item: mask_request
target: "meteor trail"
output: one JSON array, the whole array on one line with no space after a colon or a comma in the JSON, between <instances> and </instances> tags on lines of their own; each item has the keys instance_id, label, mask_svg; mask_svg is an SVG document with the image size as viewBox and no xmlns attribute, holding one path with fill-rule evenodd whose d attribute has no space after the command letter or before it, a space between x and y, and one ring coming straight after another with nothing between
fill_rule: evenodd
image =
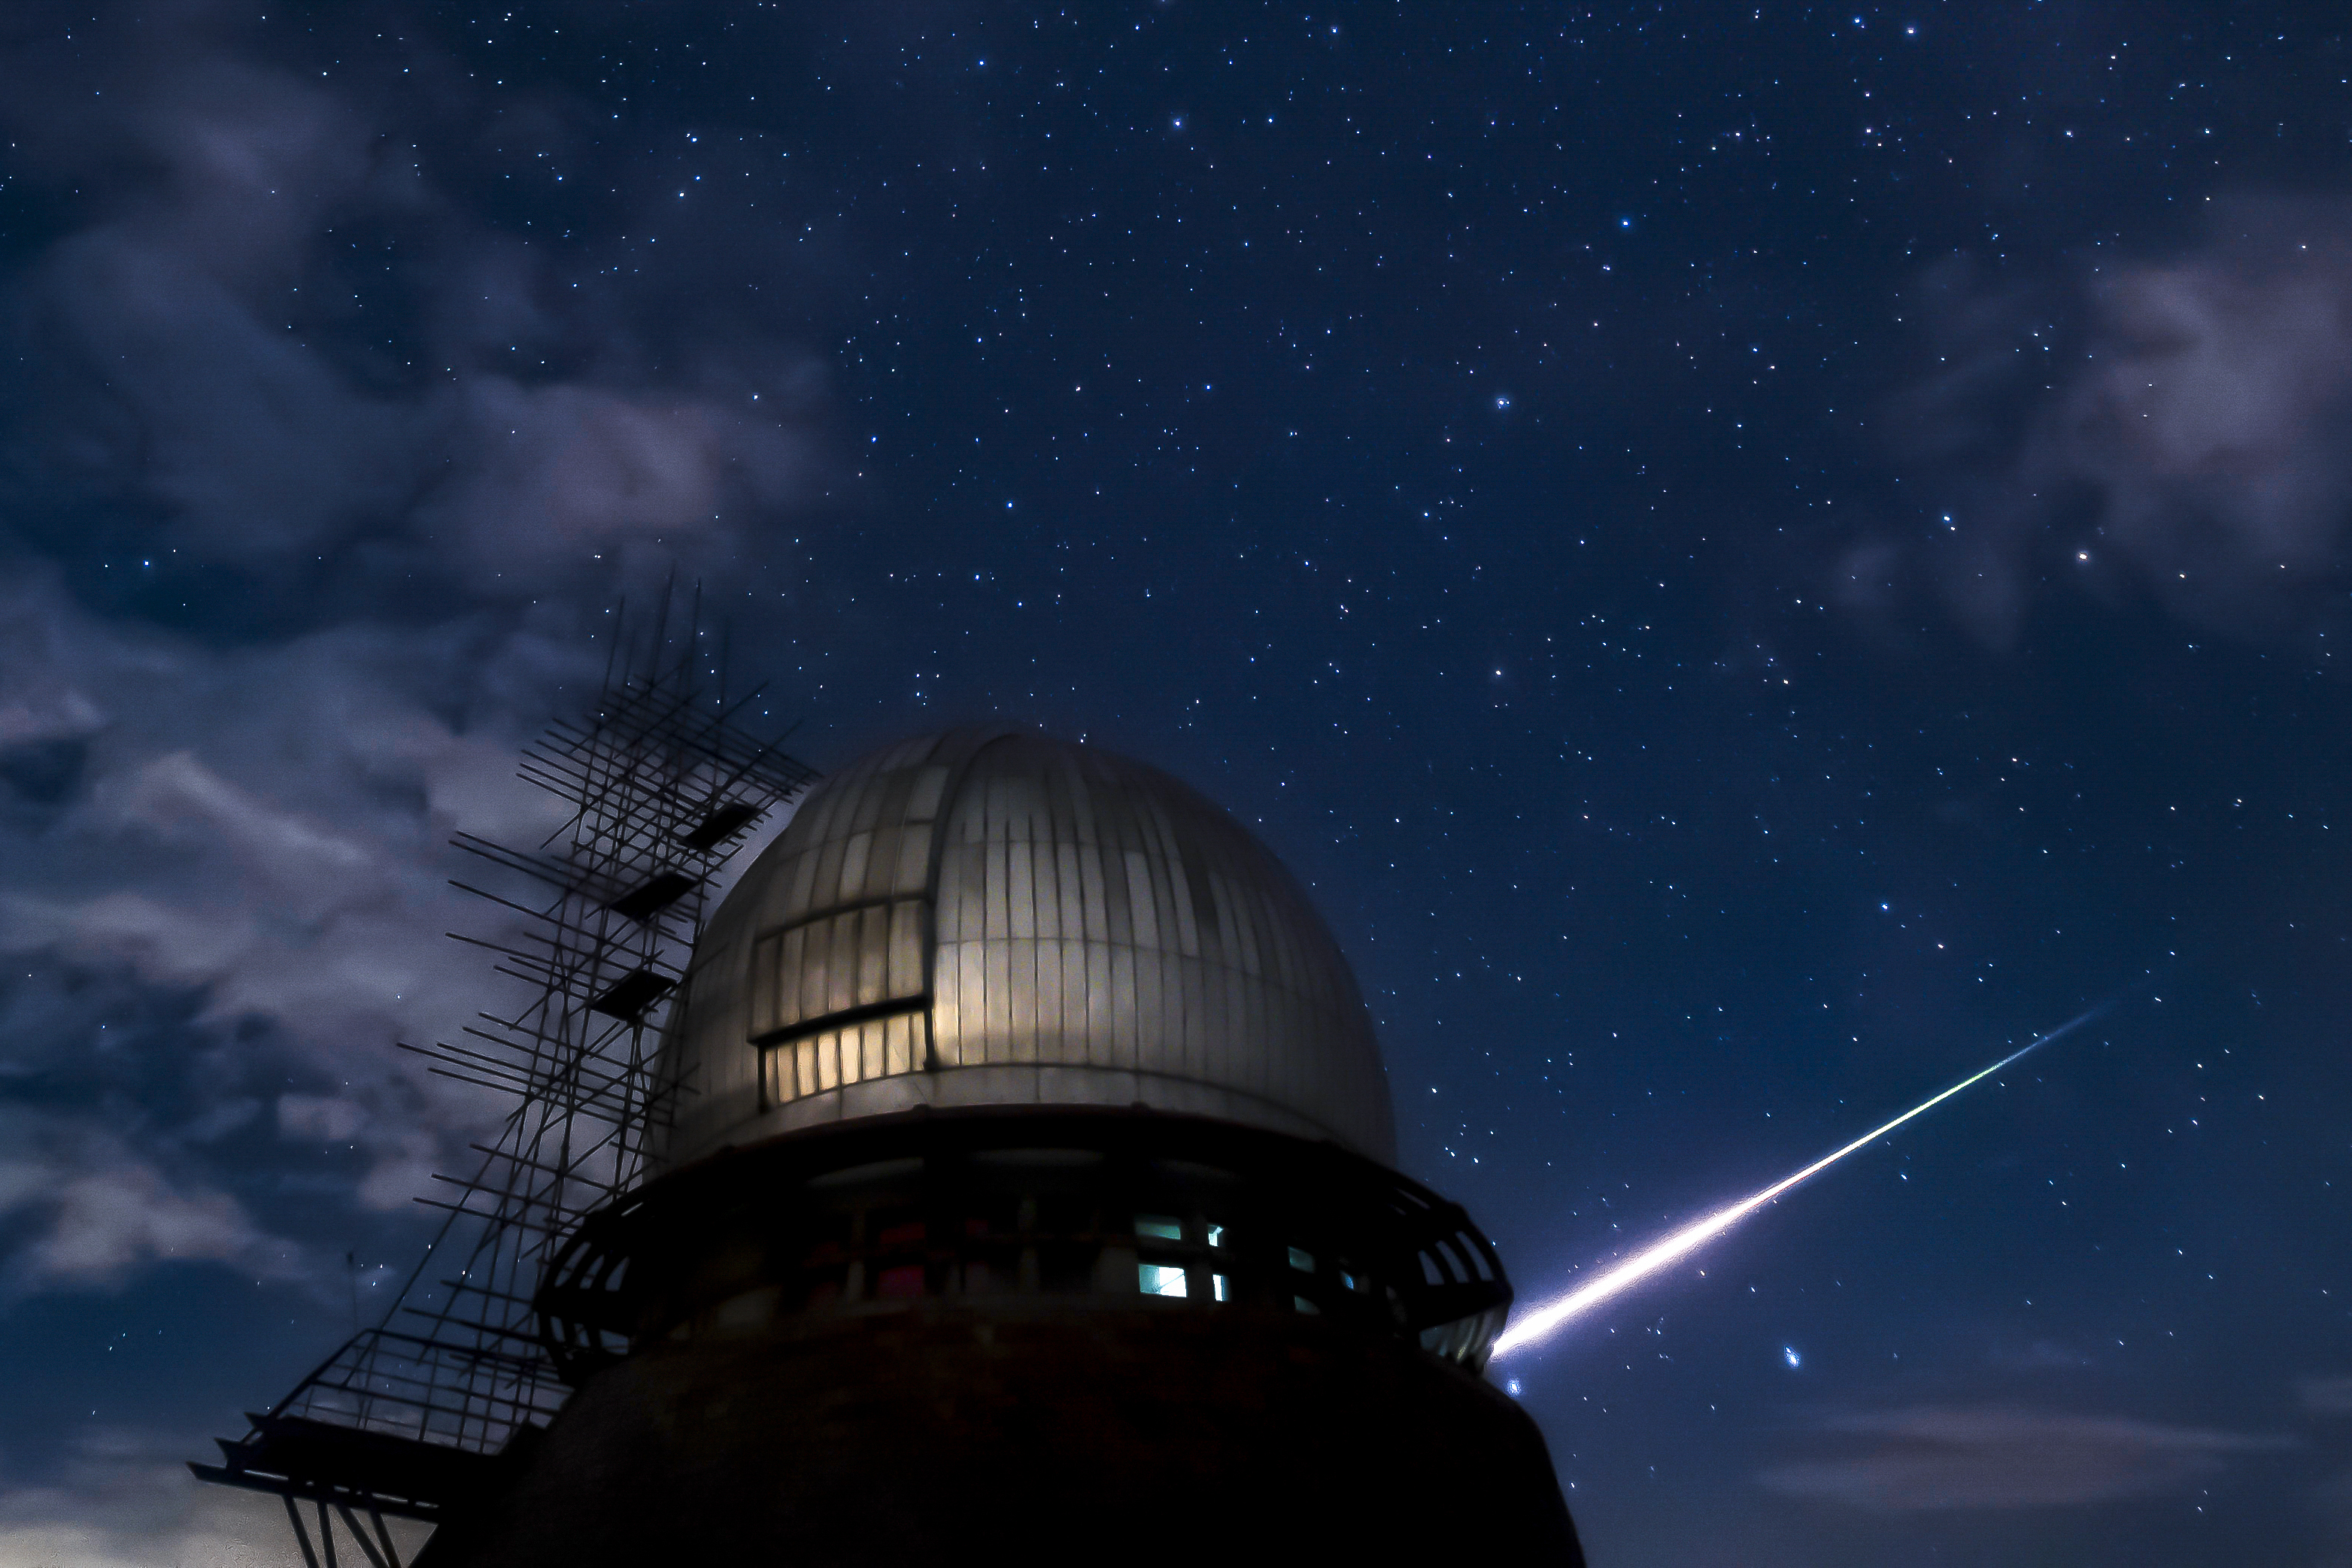
<instances>
[{"instance_id":1,"label":"meteor trail","mask_svg":"<svg viewBox=\"0 0 2352 1568\"><path fill-rule=\"evenodd\" d=\"M1843 1147L1752 1196L1706 1216L1673 1233L1588 1283L1544 1305L1511 1326L1496 1343L1492 1354L1498 1357L1545 1337L1570 1319L1682 1259L1727 1230L1748 1215L1833 1164L1947 1100L2104 1013L2112 1002L2086 1011Z\"/></svg>"}]
</instances>

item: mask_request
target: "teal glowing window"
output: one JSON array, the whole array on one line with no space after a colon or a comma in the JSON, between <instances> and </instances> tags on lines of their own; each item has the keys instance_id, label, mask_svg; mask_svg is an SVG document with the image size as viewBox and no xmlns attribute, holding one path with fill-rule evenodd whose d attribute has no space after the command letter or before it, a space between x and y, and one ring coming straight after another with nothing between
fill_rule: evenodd
<instances>
[{"instance_id":1,"label":"teal glowing window","mask_svg":"<svg viewBox=\"0 0 2352 1568\"><path fill-rule=\"evenodd\" d=\"M1145 1262L1138 1265L1139 1289L1143 1294L1172 1298L1185 1298L1189 1294L1186 1272L1181 1266Z\"/></svg>"}]
</instances>

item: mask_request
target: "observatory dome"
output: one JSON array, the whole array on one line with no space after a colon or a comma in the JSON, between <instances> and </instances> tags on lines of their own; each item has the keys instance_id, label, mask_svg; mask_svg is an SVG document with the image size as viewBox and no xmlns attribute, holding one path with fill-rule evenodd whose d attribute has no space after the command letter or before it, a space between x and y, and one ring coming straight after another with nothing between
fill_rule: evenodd
<instances>
[{"instance_id":1,"label":"observatory dome","mask_svg":"<svg viewBox=\"0 0 2352 1568\"><path fill-rule=\"evenodd\" d=\"M982 727L913 738L873 753L816 788L708 922L662 1048L664 1077L678 1085L672 1124L649 1151L656 1170L804 1128L919 1108L1109 1106L1199 1114L1339 1145L1388 1165L1394 1161L1392 1107L1367 1011L1346 961L1295 880L1251 834L1192 789L1135 760L1024 732Z\"/></svg>"}]
</instances>

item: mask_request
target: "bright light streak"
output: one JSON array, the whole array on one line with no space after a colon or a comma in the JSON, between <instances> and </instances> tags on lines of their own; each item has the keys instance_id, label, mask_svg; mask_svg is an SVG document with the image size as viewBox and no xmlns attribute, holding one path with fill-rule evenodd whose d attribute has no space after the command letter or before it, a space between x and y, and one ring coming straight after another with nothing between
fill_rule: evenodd
<instances>
[{"instance_id":1,"label":"bright light streak","mask_svg":"<svg viewBox=\"0 0 2352 1568\"><path fill-rule=\"evenodd\" d=\"M1493 1354L1498 1357L1547 1336L1571 1319L1683 1259L1759 1208L1831 1166L2035 1051L2077 1029L2106 1010L2104 1005L2088 1010L1832 1153L1750 1197L1705 1217L1671 1234L1586 1284L1542 1306L1511 1325L1494 1345Z\"/></svg>"}]
</instances>

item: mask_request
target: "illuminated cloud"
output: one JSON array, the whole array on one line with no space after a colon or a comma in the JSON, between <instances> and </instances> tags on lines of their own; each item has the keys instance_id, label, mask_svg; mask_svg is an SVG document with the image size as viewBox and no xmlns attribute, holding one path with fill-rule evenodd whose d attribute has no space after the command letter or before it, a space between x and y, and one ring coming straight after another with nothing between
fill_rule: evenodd
<instances>
[{"instance_id":1,"label":"illuminated cloud","mask_svg":"<svg viewBox=\"0 0 2352 1568\"><path fill-rule=\"evenodd\" d=\"M0 1287L8 1296L56 1286L84 1288L121 1285L136 1269L156 1262L213 1262L232 1265L261 1278L291 1279L300 1276L299 1250L293 1243L265 1234L233 1197L192 1182L172 1182L110 1132L96 1124L7 1110L0 1119L0 1222L29 1240L12 1252L0 1274Z\"/></svg>"},{"instance_id":2,"label":"illuminated cloud","mask_svg":"<svg viewBox=\"0 0 2352 1568\"><path fill-rule=\"evenodd\" d=\"M273 1496L197 1483L184 1466L188 1441L175 1435L103 1430L76 1441L52 1483L0 1491L0 1563L11 1568L282 1568L291 1549L281 1503ZM407 1561L426 1532L406 1520L386 1521Z\"/></svg>"},{"instance_id":3,"label":"illuminated cloud","mask_svg":"<svg viewBox=\"0 0 2352 1568\"><path fill-rule=\"evenodd\" d=\"M2174 1427L2134 1420L1998 1407L1923 1407L1841 1416L1822 1424L1821 1432L1853 1440L1846 1454L1774 1464L1758 1478L1766 1488L1786 1495L1880 1513L2073 1507L2175 1490L2218 1474L2242 1457L2290 1450L2301 1446L2292 1438Z\"/></svg>"},{"instance_id":4,"label":"illuminated cloud","mask_svg":"<svg viewBox=\"0 0 2352 1568\"><path fill-rule=\"evenodd\" d=\"M2352 205L2339 200L2214 202L2204 241L2170 258L2099 262L2068 277L2016 282L1962 256L1935 266L1905 298L1906 315L1925 326L1927 366L1887 410L1883 424L1897 467L1932 499L1929 515L1906 534L1878 530L1853 541L1832 577L1847 604L1886 613L1923 591L1992 645L2011 644L2040 599L2074 592L2113 603L2139 598L2205 631L2325 649L2343 630L2336 614L2352 547Z\"/></svg>"},{"instance_id":5,"label":"illuminated cloud","mask_svg":"<svg viewBox=\"0 0 2352 1568\"><path fill-rule=\"evenodd\" d=\"M2309 1413L2325 1416L2352 1416L2352 1376L2308 1377L2298 1383L2297 1390L2303 1407Z\"/></svg>"},{"instance_id":6,"label":"illuminated cloud","mask_svg":"<svg viewBox=\"0 0 2352 1568\"><path fill-rule=\"evenodd\" d=\"M226 1127L269 1126L287 1163L334 1154L352 1204L399 1212L504 1105L428 1073L392 1042L446 1038L511 993L444 933L500 934L486 907L448 888L453 832L537 841L553 803L513 779L515 747L593 682L600 658L582 634L615 596L730 566L779 528L817 476L815 363L778 324L705 297L688 307L614 256L660 199L558 94L499 95L419 41L393 95L254 50L245 18L198 1L158 5L130 26L32 3L0 26L0 100L20 189L73 190L71 228L11 260L0 324L26 371L0 396L0 950L24 976L0 1001L0 1081L48 1084L24 1125L79 1162L17 1179L49 1218L0 1234L17 1289L120 1278L159 1258L236 1259L268 1222L224 1205L209 1147ZM543 245L478 169L522 136L534 147L608 159L575 245ZM755 253L762 283L790 284L769 238L745 233L685 253L699 287L724 242ZM208 608L202 636L178 632L188 600ZM91 1124L111 1125L111 1142L74 1142Z\"/></svg>"}]
</instances>

